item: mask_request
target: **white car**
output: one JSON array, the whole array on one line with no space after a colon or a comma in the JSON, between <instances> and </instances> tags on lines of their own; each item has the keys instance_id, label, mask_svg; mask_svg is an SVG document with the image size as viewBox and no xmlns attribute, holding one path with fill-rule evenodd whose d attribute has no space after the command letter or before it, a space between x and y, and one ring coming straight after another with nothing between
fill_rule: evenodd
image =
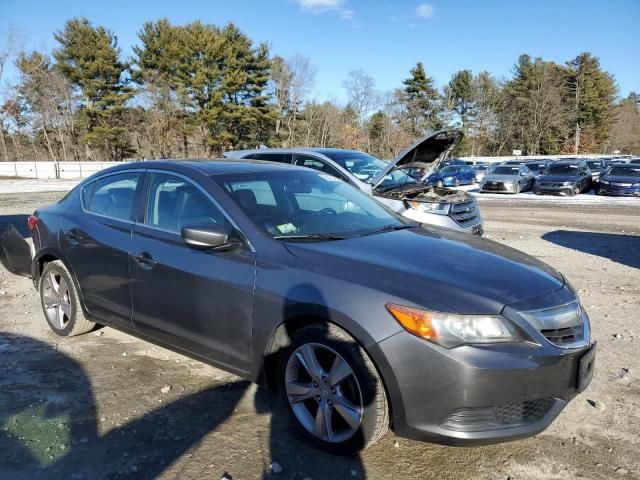
<instances>
[{"instance_id":1,"label":"white car","mask_svg":"<svg viewBox=\"0 0 640 480\"><path fill-rule=\"evenodd\" d=\"M483 221L475 199L464 192L447 188L427 186L421 181L438 168L462 139L462 132L458 130L443 130L423 137L388 163L361 151L327 148L268 148L225 152L224 156L230 158L264 160L297 165L319 170L347 182L363 191L372 195L379 201L403 216L425 224L440 226L480 236L483 234Z\"/></svg>"}]
</instances>

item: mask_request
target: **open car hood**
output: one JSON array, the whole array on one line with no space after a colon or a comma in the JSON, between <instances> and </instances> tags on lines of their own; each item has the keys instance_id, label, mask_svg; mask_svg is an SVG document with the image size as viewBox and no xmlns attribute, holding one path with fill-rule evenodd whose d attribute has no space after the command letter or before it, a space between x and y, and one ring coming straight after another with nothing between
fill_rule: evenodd
<instances>
[{"instance_id":1,"label":"open car hood","mask_svg":"<svg viewBox=\"0 0 640 480\"><path fill-rule=\"evenodd\" d=\"M390 161L387 167L380 171L374 179L372 183L375 188L381 183L385 176L395 169L411 166L422 168L425 175L437 169L441 163L445 160L453 149L459 144L462 139L463 135L462 131L455 129L451 129L430 133L418 140L398 155L394 160Z\"/></svg>"}]
</instances>

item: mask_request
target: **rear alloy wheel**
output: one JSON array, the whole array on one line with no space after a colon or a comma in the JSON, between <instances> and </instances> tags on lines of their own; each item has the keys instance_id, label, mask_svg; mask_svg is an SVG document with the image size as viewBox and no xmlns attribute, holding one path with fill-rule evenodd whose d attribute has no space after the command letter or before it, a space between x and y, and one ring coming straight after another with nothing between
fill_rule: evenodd
<instances>
[{"instance_id":1,"label":"rear alloy wheel","mask_svg":"<svg viewBox=\"0 0 640 480\"><path fill-rule=\"evenodd\" d=\"M314 325L303 328L294 334L290 345L280 357L280 376L281 390L294 420L305 436L321 449L335 453L349 454L363 449L377 441L388 429L388 407L382 382L375 368L365 352L346 332L332 325Z\"/></svg>"},{"instance_id":2,"label":"rear alloy wheel","mask_svg":"<svg viewBox=\"0 0 640 480\"><path fill-rule=\"evenodd\" d=\"M80 305L77 290L69 272L61 261L53 261L45 265L39 281L39 289L43 311L48 324L55 333L62 336L73 336L88 332L94 327L95 323L86 319Z\"/></svg>"}]
</instances>

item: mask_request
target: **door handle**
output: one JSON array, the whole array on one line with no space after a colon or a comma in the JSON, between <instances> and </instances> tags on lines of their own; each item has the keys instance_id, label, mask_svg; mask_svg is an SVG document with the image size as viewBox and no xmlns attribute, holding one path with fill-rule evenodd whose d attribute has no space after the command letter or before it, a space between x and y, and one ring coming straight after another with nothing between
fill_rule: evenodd
<instances>
[{"instance_id":1,"label":"door handle","mask_svg":"<svg viewBox=\"0 0 640 480\"><path fill-rule=\"evenodd\" d=\"M131 256L142 268L149 269L153 267L156 263L152 256L147 252L142 252L138 254L132 254Z\"/></svg>"}]
</instances>

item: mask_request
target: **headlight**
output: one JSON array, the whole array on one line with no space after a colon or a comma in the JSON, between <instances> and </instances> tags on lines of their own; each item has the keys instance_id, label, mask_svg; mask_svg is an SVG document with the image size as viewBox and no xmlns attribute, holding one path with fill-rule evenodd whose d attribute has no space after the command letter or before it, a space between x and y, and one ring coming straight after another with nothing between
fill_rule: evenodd
<instances>
[{"instance_id":1,"label":"headlight","mask_svg":"<svg viewBox=\"0 0 640 480\"><path fill-rule=\"evenodd\" d=\"M640 183L635 183L631 186L636 187L640 187Z\"/></svg>"},{"instance_id":2,"label":"headlight","mask_svg":"<svg viewBox=\"0 0 640 480\"><path fill-rule=\"evenodd\" d=\"M408 205L414 210L442 215L448 215L451 208L451 204L445 203L429 202L407 201Z\"/></svg>"},{"instance_id":3,"label":"headlight","mask_svg":"<svg viewBox=\"0 0 640 480\"><path fill-rule=\"evenodd\" d=\"M565 186L573 186L575 182L563 182L562 185Z\"/></svg>"},{"instance_id":4,"label":"headlight","mask_svg":"<svg viewBox=\"0 0 640 480\"><path fill-rule=\"evenodd\" d=\"M605 184L608 185L609 183L609 181L602 179L600 181L601 184Z\"/></svg>"},{"instance_id":5,"label":"headlight","mask_svg":"<svg viewBox=\"0 0 640 480\"><path fill-rule=\"evenodd\" d=\"M386 307L396 320L409 332L417 336L447 348L452 348L464 344L488 344L510 342L525 341L523 334L507 319L499 315L460 315L429 311L393 304L387 304Z\"/></svg>"}]
</instances>

